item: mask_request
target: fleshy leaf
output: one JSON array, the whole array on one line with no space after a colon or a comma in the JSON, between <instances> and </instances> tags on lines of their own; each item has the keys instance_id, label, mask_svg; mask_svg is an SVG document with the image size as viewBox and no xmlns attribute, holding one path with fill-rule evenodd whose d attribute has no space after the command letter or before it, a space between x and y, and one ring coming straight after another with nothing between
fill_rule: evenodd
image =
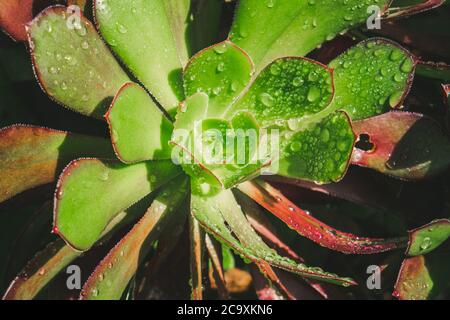
<instances>
[{"instance_id":1,"label":"fleshy leaf","mask_svg":"<svg viewBox=\"0 0 450 320\"><path fill-rule=\"evenodd\" d=\"M50 244L33 258L23 271L11 284L3 298L3 300L29 300L34 298L44 286L52 280L60 271L81 254L68 246L61 240L57 240Z\"/></svg>"},{"instance_id":2,"label":"fleshy leaf","mask_svg":"<svg viewBox=\"0 0 450 320\"><path fill-rule=\"evenodd\" d=\"M56 6L45 10L28 25L29 43L36 75L42 87L48 95L60 103L75 111L98 118L102 118L116 92L126 82L130 80L121 68L98 34L91 22L83 16L66 14L66 7Z\"/></svg>"},{"instance_id":3,"label":"fleshy leaf","mask_svg":"<svg viewBox=\"0 0 450 320\"><path fill-rule=\"evenodd\" d=\"M417 66L417 74L434 79L440 80L446 82L450 82L450 65L447 64L442 62L423 61L419 61L418 65Z\"/></svg>"},{"instance_id":4,"label":"fleshy leaf","mask_svg":"<svg viewBox=\"0 0 450 320\"><path fill-rule=\"evenodd\" d=\"M342 112L334 112L334 113L318 122L309 123L305 121L306 127L294 133L288 130L281 133L288 138L281 142L280 160L277 174L284 176L322 183L336 182L340 180L347 170L355 141L355 136L351 127L349 119L346 113ZM300 120L298 124L303 124Z\"/></svg>"},{"instance_id":5,"label":"fleshy leaf","mask_svg":"<svg viewBox=\"0 0 450 320\"><path fill-rule=\"evenodd\" d=\"M400 270L393 295L401 300L427 300L435 298L441 293L448 288L450 284L448 276L448 271L450 267L450 257L448 253L433 253L425 256L419 256L408 258L404 260Z\"/></svg>"},{"instance_id":6,"label":"fleshy leaf","mask_svg":"<svg viewBox=\"0 0 450 320\"><path fill-rule=\"evenodd\" d=\"M264 181L257 180L256 182L247 182L240 185L239 189L263 207L281 220L292 229L296 231L301 235L324 247L347 254L372 254L401 248L406 246L406 238L380 239L360 237L349 233L345 233L335 229L325 224L311 216L284 197L282 193L277 190Z\"/></svg>"},{"instance_id":7,"label":"fleshy leaf","mask_svg":"<svg viewBox=\"0 0 450 320\"><path fill-rule=\"evenodd\" d=\"M82 252L76 251L59 239L49 244L44 250L40 252L27 264L23 270L11 283L3 299L26 300L31 300L64 268L68 265L75 259L81 256ZM121 212L111 221L97 240L97 244L101 245L102 243L107 241L119 230L133 222L145 212L153 199L153 195L149 195L125 211Z\"/></svg>"},{"instance_id":8,"label":"fleshy leaf","mask_svg":"<svg viewBox=\"0 0 450 320\"><path fill-rule=\"evenodd\" d=\"M330 63L329 66L334 69L335 96L331 107L337 110L345 110L353 120L363 119L386 112L393 108L400 107L408 92L413 80L416 61L409 52L388 40L375 38L363 42L353 47Z\"/></svg>"},{"instance_id":9,"label":"fleshy leaf","mask_svg":"<svg viewBox=\"0 0 450 320\"><path fill-rule=\"evenodd\" d=\"M83 287L81 294L81 299L94 300L119 300L127 285L137 270L138 267L151 248L151 243L156 240L167 225L169 220L176 219L180 219L180 212L176 211L186 197L187 193L187 179L183 178L174 180L165 187L161 194L157 196L151 206L143 217L131 230L108 254L96 268Z\"/></svg>"},{"instance_id":10,"label":"fleshy leaf","mask_svg":"<svg viewBox=\"0 0 450 320\"><path fill-rule=\"evenodd\" d=\"M184 72L183 79L186 97L189 97L198 92L202 92L209 96L209 102L208 111L206 116L211 118L220 117L242 91L250 80L253 72L253 65L247 54L228 40L215 45L200 52L191 59Z\"/></svg>"},{"instance_id":11,"label":"fleshy leaf","mask_svg":"<svg viewBox=\"0 0 450 320\"><path fill-rule=\"evenodd\" d=\"M226 188L260 173L261 169L267 166L268 170L284 175L325 183L339 180L346 171L355 138L352 131L348 117L343 113L333 113L333 109L328 108L333 96L333 79L331 70L321 64L304 58L292 57L278 59L262 71L251 85L247 87L243 93L227 91L222 101L215 94L216 82L220 83L219 95L230 86L230 81L241 81L241 90L249 80L250 65L244 52L226 42L207 49L194 58L185 75L185 84L188 95L198 91L209 96L208 103L202 102L201 106L191 106L193 101L200 101L198 97L187 100L178 114L175 129L191 130L205 128L205 122L211 124L213 120L209 116L221 116L224 120L220 124L216 120L216 127L209 125L213 129L236 132L240 129L247 133L254 130L260 135L256 136L257 162L247 166L233 167L235 157L224 159L214 166L208 166L201 156L197 156L188 143L195 144L198 138L191 136L180 143L173 137L172 142L189 151L190 155L202 169L214 177ZM235 71L228 82L224 83L223 77L233 70L229 65L239 65L243 63L249 67L241 74L235 77ZM200 70L200 66L207 66L217 78L212 85L207 84ZM309 153L302 151L302 144L310 145L315 142L319 147L311 147ZM273 129L280 131L283 138L281 146L275 141L277 134ZM228 145L222 142L224 153L229 155ZM245 153L249 151L239 147L234 154ZM267 134L261 134L261 129L266 130ZM208 149L201 142L202 150ZM199 174L198 170L189 175ZM195 122L202 127L196 127ZM252 153L247 158L252 158Z\"/></svg>"},{"instance_id":12,"label":"fleshy leaf","mask_svg":"<svg viewBox=\"0 0 450 320\"><path fill-rule=\"evenodd\" d=\"M362 2L358 0L339 0L332 3L328 0L314 0L310 1L298 0L241 0L238 5L230 35L230 39L245 50L250 56L259 70L263 68L269 63L278 58L288 56L304 56L322 43L333 38L339 33L349 28L364 23L371 14L367 9L370 5L376 5L384 11L391 0L374 0Z\"/></svg>"},{"instance_id":13,"label":"fleshy leaf","mask_svg":"<svg viewBox=\"0 0 450 320\"><path fill-rule=\"evenodd\" d=\"M20 125L16 125L0 129L0 202L8 199L26 190L49 183L53 182L59 173L67 163L76 158L83 156L114 158L114 154L112 149L106 139L75 134L39 127Z\"/></svg>"},{"instance_id":14,"label":"fleshy leaf","mask_svg":"<svg viewBox=\"0 0 450 320\"><path fill-rule=\"evenodd\" d=\"M407 251L407 255L412 256L424 255L434 250L444 242L450 237L450 220L446 219L439 219L441 220L436 220L426 225L413 230L409 232L409 245Z\"/></svg>"},{"instance_id":15,"label":"fleshy leaf","mask_svg":"<svg viewBox=\"0 0 450 320\"><path fill-rule=\"evenodd\" d=\"M95 0L95 17L101 33L111 47L133 73L155 97L166 110L173 109L183 97L181 73L188 57L188 51L185 39L190 2L189 0L156 0L152 1L136 0L130 3L119 0Z\"/></svg>"},{"instance_id":16,"label":"fleshy leaf","mask_svg":"<svg viewBox=\"0 0 450 320\"><path fill-rule=\"evenodd\" d=\"M85 251L91 247L108 224L118 213L127 208L169 180L180 174L180 170L169 161L151 161L144 163L132 165L125 165L117 162L94 159L80 159L72 162L68 165L60 176L55 194L54 231L64 238L68 244L78 250Z\"/></svg>"},{"instance_id":17,"label":"fleshy leaf","mask_svg":"<svg viewBox=\"0 0 450 320\"><path fill-rule=\"evenodd\" d=\"M258 128L252 127L255 123L250 115L245 113L238 115L231 121L216 119L203 119L208 109L208 96L200 92L187 99L181 106L176 119L174 133L170 143L178 147L174 150L174 160L183 165L185 171L190 175L209 184L217 185L226 188L236 185L240 181L256 173L264 164L259 161L248 158L242 159L235 159L236 154L239 155L232 146L239 148L239 139L244 136L230 136L228 131L241 129L245 130L254 129L256 133ZM246 150L254 150L256 146L246 143ZM230 140L234 144L229 144Z\"/></svg>"},{"instance_id":18,"label":"fleshy leaf","mask_svg":"<svg viewBox=\"0 0 450 320\"><path fill-rule=\"evenodd\" d=\"M390 112L376 117L354 122L353 127L357 135L368 135L373 146L372 150L366 151L355 148L352 158L352 164L368 167L392 176L409 180L418 180L445 171L450 165L450 140L446 134L433 119L419 114L406 112Z\"/></svg>"},{"instance_id":19,"label":"fleshy leaf","mask_svg":"<svg viewBox=\"0 0 450 320\"><path fill-rule=\"evenodd\" d=\"M171 149L169 143L173 128L172 124L153 101L142 87L134 83L126 83L119 91L115 97L111 106L105 117L109 125L113 146L119 159L126 163L132 163L147 160L151 160L170 159L171 153Z\"/></svg>"},{"instance_id":20,"label":"fleshy leaf","mask_svg":"<svg viewBox=\"0 0 450 320\"><path fill-rule=\"evenodd\" d=\"M436 8L440 6L445 3L445 0L423 0L419 3L416 1L413 2L415 3L408 6L403 7L390 8L387 12L386 18L393 19L391 18L406 17L412 15L429 10Z\"/></svg>"},{"instance_id":21,"label":"fleshy leaf","mask_svg":"<svg viewBox=\"0 0 450 320\"><path fill-rule=\"evenodd\" d=\"M27 41L26 24L32 20L34 14L39 12L39 10L43 9L47 6L58 3L63 3L63 0L4 0L0 2L0 28L4 30L9 35L14 39L18 41Z\"/></svg>"},{"instance_id":22,"label":"fleshy leaf","mask_svg":"<svg viewBox=\"0 0 450 320\"><path fill-rule=\"evenodd\" d=\"M268 247L256 233L250 225L240 208L230 190L223 190L216 194L202 195L197 185L193 184L192 188L193 192L191 199L191 210L193 215L202 225L206 230L212 234L220 241L231 247L246 259L248 259L258 264L268 263L273 266L293 272L307 278L315 279L346 286L356 284L353 280L325 272L317 268L311 268L287 258L279 256L274 250Z\"/></svg>"},{"instance_id":23,"label":"fleshy leaf","mask_svg":"<svg viewBox=\"0 0 450 320\"><path fill-rule=\"evenodd\" d=\"M203 275L205 270L204 247L204 233L200 226L199 222L192 216L188 215L189 225L190 251L190 264L191 286L191 300L203 300Z\"/></svg>"},{"instance_id":24,"label":"fleshy leaf","mask_svg":"<svg viewBox=\"0 0 450 320\"><path fill-rule=\"evenodd\" d=\"M240 99L229 108L226 114L226 118L231 118L235 113L245 111L250 112L264 127L275 124L276 120L289 120L294 118L313 117L328 106L333 96L333 77L330 69L319 63L305 58L297 57L289 57L276 60L259 74L248 90Z\"/></svg>"},{"instance_id":25,"label":"fleshy leaf","mask_svg":"<svg viewBox=\"0 0 450 320\"><path fill-rule=\"evenodd\" d=\"M223 300L229 299L229 295L228 291L226 287L226 283L225 276L223 268L222 251L222 247L219 242L212 238L207 234L205 234L205 246L209 256L211 263L212 271L212 275L218 290L219 297Z\"/></svg>"}]
</instances>

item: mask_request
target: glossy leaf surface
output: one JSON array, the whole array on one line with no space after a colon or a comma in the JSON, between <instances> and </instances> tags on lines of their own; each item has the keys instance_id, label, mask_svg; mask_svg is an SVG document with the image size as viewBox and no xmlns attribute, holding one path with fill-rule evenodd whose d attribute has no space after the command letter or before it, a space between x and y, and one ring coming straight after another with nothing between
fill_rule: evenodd
<instances>
[{"instance_id":1,"label":"glossy leaf surface","mask_svg":"<svg viewBox=\"0 0 450 320\"><path fill-rule=\"evenodd\" d=\"M113 161L103 161L96 159L80 159L70 163L60 176L55 194L55 202L54 223L55 231L73 247L84 252L91 247L108 224L116 215L171 179L180 174L180 169L168 161L157 161L131 165L126 165Z\"/></svg>"},{"instance_id":2,"label":"glossy leaf surface","mask_svg":"<svg viewBox=\"0 0 450 320\"><path fill-rule=\"evenodd\" d=\"M152 204L143 217L131 230L108 254L96 268L82 289L81 298L91 300L119 300L128 283L151 248L151 243L156 240L163 231L169 220L180 218L180 214L177 210L179 206L185 198L187 194L187 179L183 178L174 180L165 187L160 195L157 196Z\"/></svg>"},{"instance_id":3,"label":"glossy leaf surface","mask_svg":"<svg viewBox=\"0 0 450 320\"><path fill-rule=\"evenodd\" d=\"M434 120L420 114L404 112L390 112L385 114L353 123L353 127L357 136L367 134L373 146L372 150L365 151L360 149L355 149L352 158L352 163L358 165L371 168L386 174L403 179L416 180L435 175L447 169L450 164L450 141L447 135Z\"/></svg>"},{"instance_id":4,"label":"glossy leaf surface","mask_svg":"<svg viewBox=\"0 0 450 320\"><path fill-rule=\"evenodd\" d=\"M40 127L20 125L16 125L0 129L0 202L8 199L26 190L49 183L53 182L59 173L67 163L76 158L84 156L103 157L113 158L114 154L107 140L105 139L69 133Z\"/></svg>"},{"instance_id":5,"label":"glossy leaf surface","mask_svg":"<svg viewBox=\"0 0 450 320\"><path fill-rule=\"evenodd\" d=\"M117 155L119 159L126 163L132 163L147 160L151 160L170 159L171 151L169 142L173 128L172 124L148 95L145 90L135 83L126 83L119 91L115 97L111 106L105 117L109 125L112 143Z\"/></svg>"},{"instance_id":6,"label":"glossy leaf surface","mask_svg":"<svg viewBox=\"0 0 450 320\"><path fill-rule=\"evenodd\" d=\"M96 21L102 35L114 51L118 55L131 71L146 87L150 91L163 107L168 110L176 107L179 101L183 99L183 92L181 82L181 71L187 61L188 51L185 39L186 24L190 6L190 0L157 0L153 1L137 0L130 2L125 2L121 0L95 0L95 11Z\"/></svg>"},{"instance_id":7,"label":"glossy leaf surface","mask_svg":"<svg viewBox=\"0 0 450 320\"><path fill-rule=\"evenodd\" d=\"M333 39L337 34L349 28L364 23L370 15L367 9L370 5L377 5L383 12L390 0L373 0L369 1L349 0L315 0L311 1L295 0L270 0L266 1L254 0L241 0L238 5L230 35L231 40L247 51L259 70L277 58L289 56L304 56L325 41Z\"/></svg>"},{"instance_id":8,"label":"glossy leaf surface","mask_svg":"<svg viewBox=\"0 0 450 320\"><path fill-rule=\"evenodd\" d=\"M101 39L92 23L84 17L67 13L65 7L57 6L46 9L28 25L29 45L36 74L41 86L49 96L65 106L75 111L98 118L102 118L117 90L129 79Z\"/></svg>"}]
</instances>

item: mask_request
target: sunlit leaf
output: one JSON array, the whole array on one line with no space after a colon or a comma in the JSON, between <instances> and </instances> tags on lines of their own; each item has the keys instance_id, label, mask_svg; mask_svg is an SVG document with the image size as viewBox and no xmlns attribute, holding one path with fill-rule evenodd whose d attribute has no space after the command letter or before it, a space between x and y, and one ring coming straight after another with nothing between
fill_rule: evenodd
<instances>
[{"instance_id":1,"label":"sunlit leaf","mask_svg":"<svg viewBox=\"0 0 450 320\"><path fill-rule=\"evenodd\" d=\"M189 55L185 36L190 6L190 0L157 0L153 1L137 0L130 3L119 0L95 0L95 17L101 33L107 42L132 72L167 110L173 109L183 97L183 92L181 82L182 69L185 65Z\"/></svg>"},{"instance_id":2,"label":"sunlit leaf","mask_svg":"<svg viewBox=\"0 0 450 320\"><path fill-rule=\"evenodd\" d=\"M168 161L157 161L131 165L126 165L113 161L103 161L96 159L80 159L72 162L68 165L60 176L55 194L55 200L54 231L64 238L68 244L79 250L85 251L92 246L107 225L118 213L129 207L160 186L181 173L180 169Z\"/></svg>"},{"instance_id":3,"label":"sunlit leaf","mask_svg":"<svg viewBox=\"0 0 450 320\"><path fill-rule=\"evenodd\" d=\"M125 163L132 163L147 160L171 159L171 150L169 142L173 128L172 124L148 95L145 90L135 83L126 83L119 91L115 97L110 109L105 116L110 128L112 143L118 157Z\"/></svg>"},{"instance_id":4,"label":"sunlit leaf","mask_svg":"<svg viewBox=\"0 0 450 320\"><path fill-rule=\"evenodd\" d=\"M28 29L30 48L36 75L42 87L50 97L67 107L78 112L98 118L103 116L116 92L125 82L129 81L127 76L116 61L101 39L91 22L82 16L72 15L66 12L66 7L56 6L45 10L29 24Z\"/></svg>"},{"instance_id":5,"label":"sunlit leaf","mask_svg":"<svg viewBox=\"0 0 450 320\"><path fill-rule=\"evenodd\" d=\"M181 178L175 180L167 185L159 196L157 196L151 206L143 217L131 230L108 254L96 268L88 280L83 287L81 294L81 299L96 300L119 300L128 283L137 270L138 267L151 248L151 244L165 229L169 220L175 219L178 220L180 213L176 211L187 195L187 179Z\"/></svg>"}]
</instances>

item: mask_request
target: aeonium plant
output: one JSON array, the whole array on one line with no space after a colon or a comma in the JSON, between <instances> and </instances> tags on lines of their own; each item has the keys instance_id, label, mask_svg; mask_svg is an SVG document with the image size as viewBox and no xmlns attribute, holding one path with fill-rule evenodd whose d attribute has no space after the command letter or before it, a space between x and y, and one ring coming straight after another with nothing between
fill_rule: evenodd
<instances>
[{"instance_id":1,"label":"aeonium plant","mask_svg":"<svg viewBox=\"0 0 450 320\"><path fill-rule=\"evenodd\" d=\"M411 86L418 58L391 40L377 38L368 39L347 50L326 65L304 57L307 53L347 29L365 22L368 17L367 6L377 5L387 10L390 1L334 1L331 13L328 1L274 1L240 0L228 39L192 54L202 36L187 37L197 17L190 14L197 1L98 0L93 2L95 25L80 13L75 20L65 6L48 7L27 25L28 44L37 80L48 96L68 108L85 115L104 120L109 128L110 140L30 126L16 125L2 129L0 134L1 200L6 200L28 189L57 180L53 208L53 232L60 237L38 253L11 284L4 299L32 299L63 269L85 252L108 240L133 221L140 219L99 263L81 290L80 299L120 299L147 256L155 250L158 259L170 252L187 224L190 241L192 299L203 298L205 259L208 255L221 297L227 297L220 247L230 248L247 262L254 264L280 296L293 299L295 295L278 275L279 269L299 275L309 289L327 298L327 283L346 287L358 285L355 280L310 266L292 250L274 250L287 247L270 229L265 216L269 212L300 235L330 250L353 255L372 254L407 248L406 255L421 256L435 249L448 238L450 221L442 219L407 234L388 239L364 237L340 231L322 222L287 199L270 181L308 181L318 186L341 181L351 164L365 166L401 179L420 179L446 170L449 162L450 142L433 120L421 115L400 110ZM354 146L363 134L375 145L368 151Z\"/></svg>"}]
</instances>

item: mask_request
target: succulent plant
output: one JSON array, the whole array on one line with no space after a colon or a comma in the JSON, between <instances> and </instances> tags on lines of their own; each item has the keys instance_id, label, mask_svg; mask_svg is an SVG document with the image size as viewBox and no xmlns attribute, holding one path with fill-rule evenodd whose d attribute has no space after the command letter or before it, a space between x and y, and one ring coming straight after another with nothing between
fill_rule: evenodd
<instances>
[{"instance_id":1,"label":"succulent plant","mask_svg":"<svg viewBox=\"0 0 450 320\"><path fill-rule=\"evenodd\" d=\"M442 285L430 276L425 260L450 237L450 219L437 219L408 233L404 230L391 237L365 237L336 229L289 200L277 186L295 185L359 202L358 195L341 187L350 165L367 167L385 175L407 180L419 180L447 172L450 162L450 143L447 132L430 116L401 110L412 85L419 58L395 42L379 37L366 39L335 56L326 64L304 57L323 44L367 21L369 5L377 5L389 17L408 15L443 4L437 1L393 10L389 0L309 0L242 0L238 2L231 30L226 40L213 44L219 24L220 1L171 0L95 0L93 4L93 19L62 5L49 6L26 25L26 36L36 78L47 95L68 109L104 121L109 130L110 139L26 125L13 125L0 130L0 201L5 201L29 189L56 182L53 205L53 237L40 239L47 244L12 282L5 294L4 299L32 299L76 259L96 260L96 266L81 290L80 299L119 299L138 290L129 283L140 283L162 264L186 232L190 240L190 257L191 297L200 300L204 295L205 270L209 267L221 298L228 297L223 258L237 256L256 267L264 277L254 272L255 284L262 280L259 296L298 298L296 291L311 292L320 297L332 297L333 285L346 287L357 286L352 274L338 275L312 266L286 244L284 235L293 231L319 245L308 251L334 251L356 256L394 251L396 259L405 257L395 289L400 298L430 298L432 286ZM30 3L0 2L2 28L18 39L24 39L22 23L31 20ZM47 203L24 234L29 241L34 241L32 227L48 222L52 208ZM10 12L21 12L24 20L15 24ZM365 138L369 148L360 147ZM299 275L294 278L280 270ZM78 5L89 8L82 0ZM288 231L279 221L293 230Z\"/></svg>"}]
</instances>

